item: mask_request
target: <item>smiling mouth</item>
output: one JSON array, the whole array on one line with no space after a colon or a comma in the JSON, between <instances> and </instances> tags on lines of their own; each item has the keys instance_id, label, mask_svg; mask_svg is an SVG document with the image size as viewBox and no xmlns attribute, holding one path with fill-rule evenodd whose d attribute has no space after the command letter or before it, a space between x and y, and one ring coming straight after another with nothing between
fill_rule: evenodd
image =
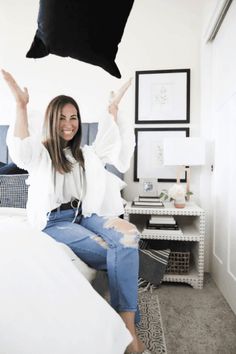
<instances>
[{"instance_id":1,"label":"smiling mouth","mask_svg":"<svg viewBox=\"0 0 236 354\"><path fill-rule=\"evenodd\" d=\"M72 131L74 130L63 130L62 133L64 134L68 134L68 135L74 132Z\"/></svg>"}]
</instances>

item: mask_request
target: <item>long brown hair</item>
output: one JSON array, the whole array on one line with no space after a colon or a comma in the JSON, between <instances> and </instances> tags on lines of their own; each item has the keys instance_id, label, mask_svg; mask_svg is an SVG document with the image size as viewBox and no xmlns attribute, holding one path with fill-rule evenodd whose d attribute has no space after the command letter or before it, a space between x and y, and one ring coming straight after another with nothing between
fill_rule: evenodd
<instances>
[{"instance_id":1,"label":"long brown hair","mask_svg":"<svg viewBox=\"0 0 236 354\"><path fill-rule=\"evenodd\" d=\"M69 141L67 146L69 146L71 150L73 156L82 166L84 169L84 161L82 152L80 147L82 135L82 129L81 118L79 109L78 105L74 99L70 96L60 95L51 100L46 110L43 128L43 143L50 155L52 162L53 166L55 170L61 173L66 173L72 171L72 163L68 161L63 150L64 146L62 138L59 135L59 127L60 117L62 109L65 105L69 103L73 105L76 109L79 123L79 128L73 139Z\"/></svg>"}]
</instances>

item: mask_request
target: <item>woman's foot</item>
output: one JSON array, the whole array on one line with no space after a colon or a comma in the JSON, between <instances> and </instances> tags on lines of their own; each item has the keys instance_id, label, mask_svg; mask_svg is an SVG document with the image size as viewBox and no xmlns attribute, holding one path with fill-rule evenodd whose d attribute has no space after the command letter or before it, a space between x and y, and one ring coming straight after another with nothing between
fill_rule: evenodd
<instances>
[{"instance_id":1,"label":"woman's foot","mask_svg":"<svg viewBox=\"0 0 236 354\"><path fill-rule=\"evenodd\" d=\"M144 352L146 349L145 345L143 343L138 337L137 335L133 336L133 340L126 349L126 354L135 353L140 353L140 354Z\"/></svg>"},{"instance_id":2,"label":"woman's foot","mask_svg":"<svg viewBox=\"0 0 236 354\"><path fill-rule=\"evenodd\" d=\"M126 326L130 332L133 338L133 340L127 347L125 353L140 353L144 352L146 348L144 344L139 338L136 331L135 320L135 312L121 312L120 315L123 320L124 321Z\"/></svg>"}]
</instances>

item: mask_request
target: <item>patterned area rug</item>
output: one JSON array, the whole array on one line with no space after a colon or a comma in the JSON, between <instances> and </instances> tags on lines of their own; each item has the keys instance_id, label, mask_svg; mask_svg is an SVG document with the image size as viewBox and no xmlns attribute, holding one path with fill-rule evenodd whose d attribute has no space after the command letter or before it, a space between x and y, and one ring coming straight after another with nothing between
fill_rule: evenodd
<instances>
[{"instance_id":1,"label":"patterned area rug","mask_svg":"<svg viewBox=\"0 0 236 354\"><path fill-rule=\"evenodd\" d=\"M139 307L141 316L141 320L138 326L138 333L141 339L152 354L160 354L158 353L166 354L167 352L164 335L160 310L159 300L158 299L157 290L152 291L142 291L140 288L139 293ZM109 302L109 296L107 276L105 272L102 271L98 271L96 277L92 283L94 287L98 292L102 296Z\"/></svg>"},{"instance_id":2,"label":"patterned area rug","mask_svg":"<svg viewBox=\"0 0 236 354\"><path fill-rule=\"evenodd\" d=\"M154 354L163 353L167 353L162 322L158 297L156 293L152 293L149 291L139 292L139 304L141 316L141 320L138 326L138 333L141 339L149 350Z\"/></svg>"}]
</instances>

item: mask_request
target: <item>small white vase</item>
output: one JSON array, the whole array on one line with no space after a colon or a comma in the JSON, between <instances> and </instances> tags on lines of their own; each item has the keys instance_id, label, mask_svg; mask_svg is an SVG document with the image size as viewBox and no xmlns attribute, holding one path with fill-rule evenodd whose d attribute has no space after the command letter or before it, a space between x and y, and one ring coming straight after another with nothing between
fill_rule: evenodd
<instances>
[{"instance_id":1,"label":"small white vase","mask_svg":"<svg viewBox=\"0 0 236 354\"><path fill-rule=\"evenodd\" d=\"M179 198L175 200L174 199L174 204L175 208L185 208L186 204L185 198Z\"/></svg>"},{"instance_id":2,"label":"small white vase","mask_svg":"<svg viewBox=\"0 0 236 354\"><path fill-rule=\"evenodd\" d=\"M168 193L170 198L174 199L174 206L177 208L184 208L186 204L185 197L185 190L183 186L179 183L176 183L170 188Z\"/></svg>"}]
</instances>

